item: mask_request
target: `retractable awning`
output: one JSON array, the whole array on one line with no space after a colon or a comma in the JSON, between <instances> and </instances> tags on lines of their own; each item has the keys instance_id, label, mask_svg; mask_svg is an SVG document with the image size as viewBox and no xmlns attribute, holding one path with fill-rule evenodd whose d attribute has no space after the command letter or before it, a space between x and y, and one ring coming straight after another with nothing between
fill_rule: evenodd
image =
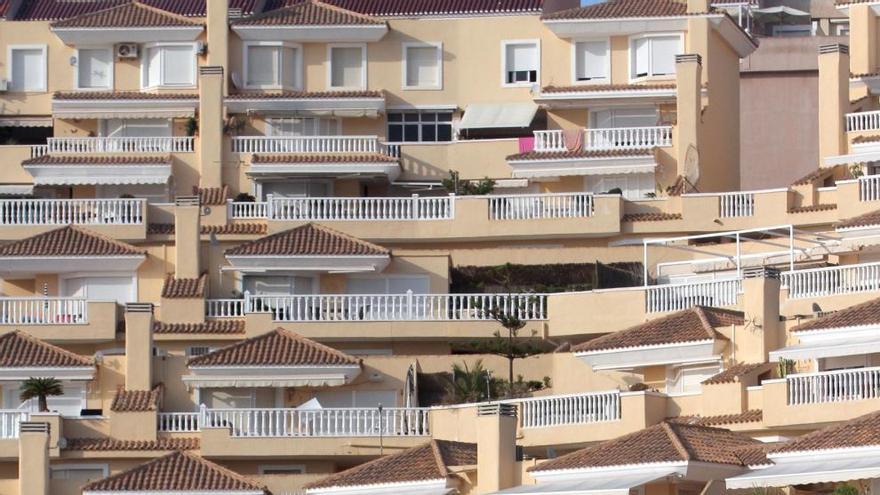
<instances>
[{"instance_id":1,"label":"retractable awning","mask_svg":"<svg viewBox=\"0 0 880 495\"><path fill-rule=\"evenodd\" d=\"M0 119L0 127L47 127L51 128L53 125L53 121L51 116L2 116Z\"/></svg>"},{"instance_id":2,"label":"retractable awning","mask_svg":"<svg viewBox=\"0 0 880 495\"><path fill-rule=\"evenodd\" d=\"M789 459L769 467L752 471L726 479L726 489L750 489L756 487L781 487L793 485L828 482L836 482L861 479L867 479L880 477L880 458L873 456L865 456L836 459L817 458L813 456L807 456L802 460L793 460Z\"/></svg>"},{"instance_id":3,"label":"retractable awning","mask_svg":"<svg viewBox=\"0 0 880 495\"><path fill-rule=\"evenodd\" d=\"M538 109L537 105L531 102L522 102L520 103L474 103L467 106L459 126L460 130L500 128L524 128L529 127Z\"/></svg>"},{"instance_id":4,"label":"retractable awning","mask_svg":"<svg viewBox=\"0 0 880 495\"><path fill-rule=\"evenodd\" d=\"M674 473L679 472L679 468L671 466L666 470L661 471L653 470L649 472L635 472L631 474L620 474L561 481L541 482L534 485L525 485L497 492L495 495L627 495L630 489L658 480Z\"/></svg>"}]
</instances>

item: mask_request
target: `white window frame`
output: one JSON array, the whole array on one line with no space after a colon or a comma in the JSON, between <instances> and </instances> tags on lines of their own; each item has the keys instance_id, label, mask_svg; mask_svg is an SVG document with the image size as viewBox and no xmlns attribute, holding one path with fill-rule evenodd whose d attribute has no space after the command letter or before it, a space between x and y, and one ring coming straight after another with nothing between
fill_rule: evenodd
<instances>
[{"instance_id":1,"label":"white window frame","mask_svg":"<svg viewBox=\"0 0 880 495\"><path fill-rule=\"evenodd\" d=\"M40 87L33 89L24 89L20 91L16 90L15 92L26 93L39 93L48 91L48 46L45 44L25 44L23 45L9 45L7 48L7 81L13 82L13 52L16 50L32 50L37 49L41 50L41 54L43 63L42 72L42 79Z\"/></svg>"},{"instance_id":2,"label":"white window frame","mask_svg":"<svg viewBox=\"0 0 880 495\"><path fill-rule=\"evenodd\" d=\"M541 39L515 39L513 40L501 40L501 86L507 88L530 87L536 84L541 85ZM536 46L537 52L536 82L523 82L507 83L507 49L508 45L519 45L521 44L531 44Z\"/></svg>"},{"instance_id":3,"label":"white window frame","mask_svg":"<svg viewBox=\"0 0 880 495\"><path fill-rule=\"evenodd\" d=\"M407 90L443 90L443 42L404 42L402 45L402 89ZM408 59L407 54L409 48L435 48L437 52L436 56L437 68L437 84L432 85L418 86L409 85L407 80L408 70Z\"/></svg>"},{"instance_id":4,"label":"white window frame","mask_svg":"<svg viewBox=\"0 0 880 495\"><path fill-rule=\"evenodd\" d=\"M59 288L61 293L67 292L69 280L70 279L96 277L119 277L117 278L131 277L132 282L131 284L130 295L133 301L138 301L138 279L137 272L71 272L71 273L58 274L59 280Z\"/></svg>"},{"instance_id":5,"label":"white window frame","mask_svg":"<svg viewBox=\"0 0 880 495\"><path fill-rule=\"evenodd\" d=\"M247 89L288 89L301 90L302 86L303 76L302 72L303 66L303 49L302 44L296 43L277 41L246 41L243 45L243 87ZM269 85L256 85L248 84L249 64L249 48L253 46L263 46L280 47L282 51L281 63L279 69L279 75L280 79L277 84ZM296 50L293 63L295 71L294 76L293 86L284 86L284 73L287 69L284 63L283 48L291 48Z\"/></svg>"},{"instance_id":6,"label":"white window frame","mask_svg":"<svg viewBox=\"0 0 880 495\"><path fill-rule=\"evenodd\" d=\"M194 89L198 87L198 75L197 44L190 42L157 42L144 44L142 48L140 57L141 73L141 89L171 88L180 89ZM170 85L164 84L164 74L162 70L162 64L160 61L160 84L156 85L150 85L149 78L148 67L147 63L150 49L154 48L169 47L173 46L186 46L191 47L193 64L192 78L193 84L189 85Z\"/></svg>"},{"instance_id":7,"label":"white window frame","mask_svg":"<svg viewBox=\"0 0 880 495\"><path fill-rule=\"evenodd\" d=\"M74 88L79 91L112 91L115 86L115 54L112 46L101 45L97 46L85 46L77 47L75 52L76 64L74 72ZM109 75L108 86L96 88L84 88L80 86L80 63L81 59L80 54L80 49L95 50L106 50L110 55L110 60L111 62Z\"/></svg>"},{"instance_id":8,"label":"white window frame","mask_svg":"<svg viewBox=\"0 0 880 495\"><path fill-rule=\"evenodd\" d=\"M95 463L91 464L83 463L78 463L74 464L70 464L50 465L50 471L63 471L86 470L102 470L103 474L102 478L109 476L109 465L105 463ZM52 476L50 472L50 480Z\"/></svg>"},{"instance_id":9,"label":"white window frame","mask_svg":"<svg viewBox=\"0 0 880 495\"><path fill-rule=\"evenodd\" d=\"M258 475L266 475L265 471L281 471L288 472L291 474L307 474L305 465L301 464L293 464L289 465L258 465Z\"/></svg>"},{"instance_id":10,"label":"white window frame","mask_svg":"<svg viewBox=\"0 0 880 495\"><path fill-rule=\"evenodd\" d=\"M336 90L364 90L368 87L367 76L367 43L329 43L326 49L326 88ZM361 61L362 65L361 72L361 86L332 86L332 79L333 65L332 56L332 52L334 48L361 48Z\"/></svg>"},{"instance_id":11,"label":"white window frame","mask_svg":"<svg viewBox=\"0 0 880 495\"><path fill-rule=\"evenodd\" d=\"M647 33L629 36L628 41L628 66L627 70L629 77L629 81L633 82L649 80L675 80L676 74L656 76L650 74L646 76L636 76L635 72L634 61L635 52L634 47L634 42L639 39L654 38L660 38L677 36L683 53L685 49L685 41L683 32L659 32L657 33ZM649 56L649 63L652 63L652 57Z\"/></svg>"},{"instance_id":12,"label":"white window frame","mask_svg":"<svg viewBox=\"0 0 880 495\"><path fill-rule=\"evenodd\" d=\"M724 371L725 368L720 361L707 361L703 362L677 366L673 365L667 367L665 385L665 394L669 396L680 396L697 395L702 393L702 386L700 383L700 390L694 391L672 390L675 385L681 386L681 376L682 372L696 372L710 370L712 371L706 374L707 378Z\"/></svg>"},{"instance_id":13,"label":"white window frame","mask_svg":"<svg viewBox=\"0 0 880 495\"><path fill-rule=\"evenodd\" d=\"M612 76L611 68L612 64L611 41L611 37L603 37L601 38L579 38L571 40L571 77L573 85L585 85L608 84L611 82ZM607 60L605 69L606 73L606 78L602 80L596 80L582 81L578 80L577 67L577 60L578 56L577 49L577 44L583 42L599 42L601 41L605 42L607 50Z\"/></svg>"}]
</instances>

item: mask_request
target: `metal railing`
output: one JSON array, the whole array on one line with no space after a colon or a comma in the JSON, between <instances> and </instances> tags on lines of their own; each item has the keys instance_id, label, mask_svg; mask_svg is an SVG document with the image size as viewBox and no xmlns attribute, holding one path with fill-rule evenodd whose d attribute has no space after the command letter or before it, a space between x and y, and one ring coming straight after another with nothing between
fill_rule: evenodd
<instances>
[{"instance_id":1,"label":"metal railing","mask_svg":"<svg viewBox=\"0 0 880 495\"><path fill-rule=\"evenodd\" d=\"M24 298L13 298L1 297L0 302L0 324L7 325L47 325L70 324L82 324L87 322L87 300L79 298L40 297Z\"/></svg>"},{"instance_id":2,"label":"metal railing","mask_svg":"<svg viewBox=\"0 0 880 495\"><path fill-rule=\"evenodd\" d=\"M657 147L667 147L672 145L672 126L646 126L644 127L591 128L581 130L583 134L583 140L582 149L587 150L636 149L645 149ZM535 142L534 151L566 151L568 148L565 131L561 130L533 131Z\"/></svg>"},{"instance_id":3,"label":"metal railing","mask_svg":"<svg viewBox=\"0 0 880 495\"><path fill-rule=\"evenodd\" d=\"M205 316L211 318L229 318L244 317L245 313L245 299L206 299L205 304Z\"/></svg>"},{"instance_id":4,"label":"metal railing","mask_svg":"<svg viewBox=\"0 0 880 495\"><path fill-rule=\"evenodd\" d=\"M520 399L513 401L520 406L521 424L523 428L533 428L564 425L593 423L620 420L620 394L618 390L609 391Z\"/></svg>"},{"instance_id":5,"label":"metal railing","mask_svg":"<svg viewBox=\"0 0 880 495\"><path fill-rule=\"evenodd\" d=\"M385 150L380 149L380 144L377 136L281 136L277 137L267 136L238 136L231 139L232 152L241 153L377 153Z\"/></svg>"},{"instance_id":6,"label":"metal railing","mask_svg":"<svg viewBox=\"0 0 880 495\"><path fill-rule=\"evenodd\" d=\"M383 221L420 220L446 220L454 218L455 196L423 197L415 195L409 197L379 197L375 198L357 197L271 198L268 202L267 214L269 219L278 220L323 221L356 221L379 220Z\"/></svg>"},{"instance_id":7,"label":"metal railing","mask_svg":"<svg viewBox=\"0 0 880 495\"><path fill-rule=\"evenodd\" d=\"M872 263L836 266L790 271L781 273L781 279L783 286L788 288L788 297L794 299L837 295L864 292L880 291L880 262Z\"/></svg>"},{"instance_id":8,"label":"metal railing","mask_svg":"<svg viewBox=\"0 0 880 495\"><path fill-rule=\"evenodd\" d=\"M555 194L537 194L489 196L489 217L493 220L511 220L588 217L592 215L593 209L593 196L589 193L557 193Z\"/></svg>"},{"instance_id":9,"label":"metal railing","mask_svg":"<svg viewBox=\"0 0 880 495\"><path fill-rule=\"evenodd\" d=\"M720 210L720 218L745 217L755 216L755 197L754 193L742 192L734 192L730 193L723 193L719 194Z\"/></svg>"},{"instance_id":10,"label":"metal railing","mask_svg":"<svg viewBox=\"0 0 880 495\"><path fill-rule=\"evenodd\" d=\"M852 369L790 375L786 377L788 395L787 400L788 405L796 405L863 400L880 398L880 367Z\"/></svg>"},{"instance_id":11,"label":"metal railing","mask_svg":"<svg viewBox=\"0 0 880 495\"><path fill-rule=\"evenodd\" d=\"M62 137L60 138L47 138L48 153L181 153L194 151L194 137Z\"/></svg>"},{"instance_id":12,"label":"metal railing","mask_svg":"<svg viewBox=\"0 0 880 495\"><path fill-rule=\"evenodd\" d=\"M144 223L145 199L6 199L0 201L0 225L66 225L71 224L94 225L132 225Z\"/></svg>"},{"instance_id":13,"label":"metal railing","mask_svg":"<svg viewBox=\"0 0 880 495\"><path fill-rule=\"evenodd\" d=\"M494 319L494 314L512 315L522 320L546 320L546 294L415 294L410 291L404 294L368 294L356 295L338 294L316 295L245 295L245 310L249 313L256 312L271 313L275 321L293 322L358 321L456 321L460 320L489 321Z\"/></svg>"},{"instance_id":14,"label":"metal railing","mask_svg":"<svg viewBox=\"0 0 880 495\"><path fill-rule=\"evenodd\" d=\"M646 287L647 312L652 313L684 310L697 305L719 307L735 305L738 294L741 290L741 281L736 279L705 282L678 284L669 284Z\"/></svg>"},{"instance_id":15,"label":"metal railing","mask_svg":"<svg viewBox=\"0 0 880 495\"><path fill-rule=\"evenodd\" d=\"M18 438L21 421L28 421L30 416L29 413L18 410L0 410L0 439L9 439Z\"/></svg>"},{"instance_id":16,"label":"metal railing","mask_svg":"<svg viewBox=\"0 0 880 495\"><path fill-rule=\"evenodd\" d=\"M430 434L427 408L374 408L330 408L309 410L272 408L264 409L202 409L199 420L202 427L230 427L232 437L362 437L385 436L426 436Z\"/></svg>"},{"instance_id":17,"label":"metal railing","mask_svg":"<svg viewBox=\"0 0 880 495\"><path fill-rule=\"evenodd\" d=\"M158 425L157 426L159 432L180 433L187 433L200 431L199 420L200 413L196 412L172 412L170 413L160 412L157 416Z\"/></svg>"},{"instance_id":18,"label":"metal railing","mask_svg":"<svg viewBox=\"0 0 880 495\"><path fill-rule=\"evenodd\" d=\"M880 129L880 111L867 111L865 112L856 112L846 114L846 124L848 132L861 131L870 131Z\"/></svg>"},{"instance_id":19,"label":"metal railing","mask_svg":"<svg viewBox=\"0 0 880 495\"><path fill-rule=\"evenodd\" d=\"M859 177L859 197L860 201L876 201L880 200L880 175L869 175L865 176Z\"/></svg>"}]
</instances>

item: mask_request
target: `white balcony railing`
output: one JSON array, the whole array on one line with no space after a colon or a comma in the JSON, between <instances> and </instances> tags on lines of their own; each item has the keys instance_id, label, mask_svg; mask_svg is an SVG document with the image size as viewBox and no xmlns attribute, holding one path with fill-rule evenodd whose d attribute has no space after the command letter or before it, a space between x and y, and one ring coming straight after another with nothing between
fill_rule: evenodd
<instances>
[{"instance_id":1,"label":"white balcony railing","mask_svg":"<svg viewBox=\"0 0 880 495\"><path fill-rule=\"evenodd\" d=\"M30 158L37 158L48 154L49 150L49 145L32 145L30 149Z\"/></svg>"},{"instance_id":2,"label":"white balcony railing","mask_svg":"<svg viewBox=\"0 0 880 495\"><path fill-rule=\"evenodd\" d=\"M232 219L264 219L268 218L268 202L242 201L234 201L230 203L231 207L230 214Z\"/></svg>"},{"instance_id":3,"label":"white balcony railing","mask_svg":"<svg viewBox=\"0 0 880 495\"><path fill-rule=\"evenodd\" d=\"M866 112L858 112L846 114L846 124L848 132L861 131L870 131L880 129L880 111L868 111Z\"/></svg>"},{"instance_id":4,"label":"white balcony railing","mask_svg":"<svg viewBox=\"0 0 880 495\"><path fill-rule=\"evenodd\" d=\"M535 139L534 146L535 151L565 151L566 149L564 134L562 130L548 130L544 131L534 131L533 135Z\"/></svg>"},{"instance_id":5,"label":"white balcony railing","mask_svg":"<svg viewBox=\"0 0 880 495\"><path fill-rule=\"evenodd\" d=\"M795 405L851 401L880 398L880 367L852 369L790 375L786 377L788 393L787 404Z\"/></svg>"},{"instance_id":6,"label":"white balcony railing","mask_svg":"<svg viewBox=\"0 0 880 495\"><path fill-rule=\"evenodd\" d=\"M855 293L880 291L880 262L872 263L835 266L783 272L781 278L783 286L788 287L788 297L793 299L829 296Z\"/></svg>"},{"instance_id":7,"label":"white balcony railing","mask_svg":"<svg viewBox=\"0 0 880 495\"><path fill-rule=\"evenodd\" d=\"M595 128L582 130L583 134L583 140L582 149L587 150L636 149L645 149L657 147L667 147L672 145L672 126L649 126L645 127ZM562 130L534 131L535 144L533 148L537 151L564 151L568 149L566 142L566 133Z\"/></svg>"},{"instance_id":8,"label":"white balcony railing","mask_svg":"<svg viewBox=\"0 0 880 495\"><path fill-rule=\"evenodd\" d=\"M741 281L737 279L706 282L650 286L646 288L647 313L652 313L684 310L697 305L719 307L735 305L737 296L741 289Z\"/></svg>"},{"instance_id":9,"label":"white balcony railing","mask_svg":"<svg viewBox=\"0 0 880 495\"><path fill-rule=\"evenodd\" d=\"M70 224L93 225L136 225L144 222L145 200L141 199L8 199L0 201L0 225L66 225Z\"/></svg>"},{"instance_id":10,"label":"white balcony railing","mask_svg":"<svg viewBox=\"0 0 880 495\"><path fill-rule=\"evenodd\" d=\"M339 295L246 295L246 309L247 313L256 312L271 313L275 321L295 322L360 321L453 321L464 320L487 321L493 320L493 314L513 315L522 320L546 320L546 294L416 294L409 292L405 294Z\"/></svg>"},{"instance_id":11,"label":"white balcony railing","mask_svg":"<svg viewBox=\"0 0 880 495\"><path fill-rule=\"evenodd\" d=\"M194 151L194 137L63 137L61 138L47 138L48 153L182 153Z\"/></svg>"},{"instance_id":12,"label":"white balcony railing","mask_svg":"<svg viewBox=\"0 0 880 495\"><path fill-rule=\"evenodd\" d=\"M532 428L613 421L620 419L620 391L612 391L520 399L515 401L520 405L521 424L523 428Z\"/></svg>"},{"instance_id":13,"label":"white balcony railing","mask_svg":"<svg viewBox=\"0 0 880 495\"><path fill-rule=\"evenodd\" d=\"M200 413L196 412L173 412L169 413L161 412L157 415L158 422L157 427L159 432L180 433L187 433L200 431L199 420Z\"/></svg>"},{"instance_id":14,"label":"white balcony railing","mask_svg":"<svg viewBox=\"0 0 880 495\"><path fill-rule=\"evenodd\" d=\"M285 409L202 409L200 421L202 427L230 427L232 437L362 437L385 436L429 436L428 408L422 408L372 408L330 408L313 410Z\"/></svg>"},{"instance_id":15,"label":"white balcony railing","mask_svg":"<svg viewBox=\"0 0 880 495\"><path fill-rule=\"evenodd\" d=\"M754 193L742 192L735 192L731 193L723 193L719 195L720 207L720 218L745 217L755 216L755 197Z\"/></svg>"},{"instance_id":16,"label":"white balcony railing","mask_svg":"<svg viewBox=\"0 0 880 495\"><path fill-rule=\"evenodd\" d=\"M377 136L285 136L281 137L259 136L238 136L231 139L232 152L239 153L376 153L385 151L380 144Z\"/></svg>"},{"instance_id":17,"label":"white balcony railing","mask_svg":"<svg viewBox=\"0 0 880 495\"><path fill-rule=\"evenodd\" d=\"M0 410L0 439L7 439L18 438L19 434L20 423L29 419L29 413L18 410Z\"/></svg>"},{"instance_id":18,"label":"white balcony railing","mask_svg":"<svg viewBox=\"0 0 880 495\"><path fill-rule=\"evenodd\" d=\"M56 297L46 298L37 297L31 298L5 298L0 298L0 325L47 325L70 324L83 324L87 322L87 300L78 298L60 298Z\"/></svg>"},{"instance_id":19,"label":"white balcony railing","mask_svg":"<svg viewBox=\"0 0 880 495\"><path fill-rule=\"evenodd\" d=\"M863 176L858 179L859 183L859 197L860 201L876 201L880 200L880 175L870 175L868 176Z\"/></svg>"},{"instance_id":20,"label":"white balcony railing","mask_svg":"<svg viewBox=\"0 0 880 495\"><path fill-rule=\"evenodd\" d=\"M267 217L274 220L291 221L368 221L372 220L391 221L407 221L446 220L454 218L454 196L422 197L415 195L411 197L381 197L373 198L363 197L347 198L343 197L285 198L269 199Z\"/></svg>"},{"instance_id":21,"label":"white balcony railing","mask_svg":"<svg viewBox=\"0 0 880 495\"><path fill-rule=\"evenodd\" d=\"M588 193L563 193L561 194L541 194L489 196L489 218L495 220L513 220L588 217L592 215L593 207L593 196Z\"/></svg>"},{"instance_id":22,"label":"white balcony railing","mask_svg":"<svg viewBox=\"0 0 880 495\"><path fill-rule=\"evenodd\" d=\"M244 317L245 313L244 309L245 299L207 299L205 302L206 306L205 311L205 316L211 318L229 318Z\"/></svg>"}]
</instances>

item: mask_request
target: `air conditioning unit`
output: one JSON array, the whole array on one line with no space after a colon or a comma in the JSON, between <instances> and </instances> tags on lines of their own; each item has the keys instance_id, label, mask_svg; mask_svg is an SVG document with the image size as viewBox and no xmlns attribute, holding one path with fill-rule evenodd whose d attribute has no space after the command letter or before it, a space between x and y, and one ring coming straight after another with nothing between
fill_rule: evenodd
<instances>
[{"instance_id":1,"label":"air conditioning unit","mask_svg":"<svg viewBox=\"0 0 880 495\"><path fill-rule=\"evenodd\" d=\"M10 82L6 79L0 79L0 92L4 92L8 91L9 83Z\"/></svg>"},{"instance_id":2,"label":"air conditioning unit","mask_svg":"<svg viewBox=\"0 0 880 495\"><path fill-rule=\"evenodd\" d=\"M116 58L123 59L138 58L138 45L134 43L121 43L116 46Z\"/></svg>"}]
</instances>

